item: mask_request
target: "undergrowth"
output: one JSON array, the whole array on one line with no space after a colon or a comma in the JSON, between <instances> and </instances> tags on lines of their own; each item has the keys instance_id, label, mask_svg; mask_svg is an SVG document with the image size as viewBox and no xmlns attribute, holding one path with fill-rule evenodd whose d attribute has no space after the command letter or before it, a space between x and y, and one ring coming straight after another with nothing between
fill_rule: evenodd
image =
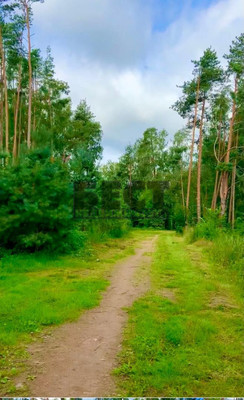
<instances>
[{"instance_id":1,"label":"undergrowth","mask_svg":"<svg viewBox=\"0 0 244 400\"><path fill-rule=\"evenodd\" d=\"M238 273L238 278L243 288L244 288L244 236L242 232L243 226L237 223L237 229L231 229L228 225L223 222L223 219L219 218L219 213L209 210L205 219L203 219L194 227L189 227L185 229L184 236L187 243L193 243L198 240L205 239L211 243L207 250L211 261L227 270L236 270Z\"/></svg>"}]
</instances>

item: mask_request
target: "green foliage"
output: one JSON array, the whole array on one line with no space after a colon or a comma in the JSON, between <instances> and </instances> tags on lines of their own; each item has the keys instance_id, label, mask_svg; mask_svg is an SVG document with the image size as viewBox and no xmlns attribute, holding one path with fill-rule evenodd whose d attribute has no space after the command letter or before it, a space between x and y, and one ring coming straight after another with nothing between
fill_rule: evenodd
<instances>
[{"instance_id":1,"label":"green foliage","mask_svg":"<svg viewBox=\"0 0 244 400\"><path fill-rule=\"evenodd\" d=\"M242 74L243 76L244 70L243 60L244 46L244 33L243 33L233 41L232 42L229 53L224 56L227 59L228 63L228 67L229 73L235 73L237 77L241 77Z\"/></svg>"},{"instance_id":2,"label":"green foliage","mask_svg":"<svg viewBox=\"0 0 244 400\"><path fill-rule=\"evenodd\" d=\"M223 56L227 59L227 69L224 73L215 51L209 46L197 61L193 61L193 78L182 85L182 95L173 107L181 116L188 119L187 128L175 133L174 142L169 146L166 142L167 134L165 130L152 127L145 130L140 138L132 145L127 146L123 155L116 163L109 163L99 171L98 164L102 156L102 129L85 100L81 101L73 112L67 83L56 79L54 61L49 46L44 57L39 49L32 46L30 57L32 73L31 145L32 149L42 149L48 146L55 165L62 161L67 167L69 178L64 180L67 184L81 180L98 182L98 195L100 179L119 181L123 189L133 181L166 181L171 183L160 209L154 210L153 202L147 189L135 195L135 201L145 201L146 217L134 207L131 220L134 226L175 229L180 233L184 226L184 219L189 216L188 222L194 224L196 211L196 192L197 158L193 153L193 162L189 213L185 212L188 171L189 131L194 119L196 101L198 97L198 112L204 102L205 106L201 193L202 210L211 207L211 199L215 182L215 173L221 175L225 171L229 178L236 164L235 216L241 220L244 215L243 141L244 95L243 67L244 35L242 34L232 42L228 55ZM0 164L5 169L1 173L9 182L13 182L13 189L18 182L10 174L24 175L27 159L33 160L33 172L40 164L40 159L33 157L26 145L26 135L28 120L28 94L30 89L26 17L26 5L30 9L30 25L32 25L32 4L37 0L1 1L0 11L2 82L7 101L2 101L0 144ZM57 219L61 221L62 212L66 215L71 204L60 200L60 206L56 207L60 215L55 217L53 205L45 200L47 195L46 190L39 192L39 200L34 199L35 206L30 202L31 190L30 178L25 180L24 189L30 192L23 208L27 219L21 222L21 195L15 193L17 210L5 208L9 217L4 219L1 240L4 246L17 247L30 250L52 247L56 241L59 248L67 248L68 240L60 243L58 229L61 237L66 236L66 231L70 229L71 222L57 224L57 228L52 226L47 227L47 220ZM230 109L232 101L236 101L235 123L229 163L225 161L230 123ZM114 230L107 224L108 231L118 236L124 232L119 223L114 221ZM202 225L198 227L198 235L213 236L211 232L213 228ZM9 111L9 126L8 133L5 119L5 112ZM38 228L30 228L32 215ZM237 90L233 93L230 82L235 82ZM50 179L50 186L55 194L55 177L52 184ZM16 226L18 238L16 244L13 238ZM100 235L105 236L105 224L101 229ZM38 213L45 217L45 221L38 220ZM199 128L199 116L196 123L196 135ZM6 94L5 89L4 65L6 69ZM121 199L122 207L127 207ZM16 166L10 167L12 161ZM33 195L38 192L35 187Z\"/></svg>"},{"instance_id":3,"label":"green foliage","mask_svg":"<svg viewBox=\"0 0 244 400\"><path fill-rule=\"evenodd\" d=\"M108 161L106 164L101 166L100 169L103 179L107 181L115 181L119 175L119 170L118 172L119 164L116 162ZM121 179L121 174L120 177Z\"/></svg>"},{"instance_id":4,"label":"green foliage","mask_svg":"<svg viewBox=\"0 0 244 400\"><path fill-rule=\"evenodd\" d=\"M164 130L160 131L155 128L149 128L143 133L143 137L136 142L135 146L136 168L136 173L137 179L147 180L151 180L155 179L157 175L159 170L163 167L166 153L165 149L166 143L167 132Z\"/></svg>"},{"instance_id":5,"label":"green foliage","mask_svg":"<svg viewBox=\"0 0 244 400\"><path fill-rule=\"evenodd\" d=\"M61 253L66 254L64 253L70 254L68 253L79 255L79 254L83 254L86 248L88 240L88 236L86 232L82 232L78 227L74 226L73 226L71 230L68 233L66 239L59 242L59 245L57 249L59 253Z\"/></svg>"},{"instance_id":6,"label":"green foliage","mask_svg":"<svg viewBox=\"0 0 244 400\"><path fill-rule=\"evenodd\" d=\"M67 238L72 226L71 200L72 188L69 184L67 169L59 160L53 160L48 149L32 151L28 156L17 165L10 166L0 170L1 177L0 182L0 239L1 245L7 248L19 249L32 251L44 248L58 249Z\"/></svg>"},{"instance_id":7,"label":"green foliage","mask_svg":"<svg viewBox=\"0 0 244 400\"><path fill-rule=\"evenodd\" d=\"M172 109L176 111L183 118L189 117L187 118L192 118L194 105L196 101L197 82L194 78L192 81L188 81L183 83L183 85L179 87L182 89L183 95L173 104Z\"/></svg>"},{"instance_id":8,"label":"green foliage","mask_svg":"<svg viewBox=\"0 0 244 400\"><path fill-rule=\"evenodd\" d=\"M79 103L72 117L70 126L63 138L64 140L64 151L66 155L74 154L74 156L78 157L83 160L77 152L82 151L83 156L84 160L83 163L84 163L83 167L84 171L90 171L92 166L93 170L96 163L101 157L102 148L101 145L102 130L101 126L99 122L95 121L95 117L91 111L85 100L84 100Z\"/></svg>"},{"instance_id":9,"label":"green foliage","mask_svg":"<svg viewBox=\"0 0 244 400\"><path fill-rule=\"evenodd\" d=\"M225 172L223 171L231 172L233 168L233 164L229 162L228 163L224 162L220 162L222 163L219 163L216 169L220 171Z\"/></svg>"},{"instance_id":10,"label":"green foliage","mask_svg":"<svg viewBox=\"0 0 244 400\"><path fill-rule=\"evenodd\" d=\"M176 232L181 233L183 232L183 228L185 227L185 211L182 205L176 203L174 207L173 214L173 222Z\"/></svg>"},{"instance_id":11,"label":"green foliage","mask_svg":"<svg viewBox=\"0 0 244 400\"><path fill-rule=\"evenodd\" d=\"M124 199L127 203L128 208L133 226L142 227L150 227L160 229L171 228L181 231L184 225L184 212L182 204L181 192L183 183L183 171L184 165L183 156L187 149L186 145L187 141L188 132L185 130L178 131L175 135L173 145L166 151L166 132L157 130L156 128L150 128L145 131L142 138L136 141L134 145L127 146L125 152L117 163L113 163L109 162L101 168L102 178L106 180L116 180L120 182L124 193ZM170 188L159 188L153 187L153 182L170 182ZM163 198L162 191L164 190L165 197ZM160 200L156 200L157 195Z\"/></svg>"},{"instance_id":12,"label":"green foliage","mask_svg":"<svg viewBox=\"0 0 244 400\"><path fill-rule=\"evenodd\" d=\"M193 61L194 65L194 73L200 76L200 90L204 97L209 92L215 83L219 83L223 80L224 76L223 71L220 65L217 55L216 51L210 47L205 50L203 56L197 61Z\"/></svg>"}]
</instances>

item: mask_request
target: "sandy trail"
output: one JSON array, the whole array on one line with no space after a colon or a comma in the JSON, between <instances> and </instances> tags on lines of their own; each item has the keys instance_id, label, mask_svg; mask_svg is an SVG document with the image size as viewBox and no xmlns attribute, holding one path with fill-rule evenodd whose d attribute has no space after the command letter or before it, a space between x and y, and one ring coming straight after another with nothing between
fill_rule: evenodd
<instances>
[{"instance_id":1,"label":"sandy trail","mask_svg":"<svg viewBox=\"0 0 244 400\"><path fill-rule=\"evenodd\" d=\"M137 249L134 255L116 264L111 277L111 284L104 294L99 306L84 313L77 322L65 324L54 330L52 335L47 337L43 342L33 344L29 350L31 354L30 365L31 373L37 377L33 381L28 383L30 396L69 397L110 397L116 394L116 388L112 377L110 373L116 365L116 356L120 350L123 329L127 319L127 312L122 308L131 306L135 299L148 290L150 285L148 273L140 283L136 282L135 275L144 266L150 264L151 259L147 252L152 252L157 236L152 239L141 242L141 247Z\"/></svg>"}]
</instances>

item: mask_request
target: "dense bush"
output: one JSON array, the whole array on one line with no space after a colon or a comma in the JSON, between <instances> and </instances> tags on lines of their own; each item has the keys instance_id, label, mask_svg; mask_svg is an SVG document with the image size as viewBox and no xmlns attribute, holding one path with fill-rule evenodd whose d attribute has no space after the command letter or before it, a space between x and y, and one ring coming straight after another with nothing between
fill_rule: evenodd
<instances>
[{"instance_id":1,"label":"dense bush","mask_svg":"<svg viewBox=\"0 0 244 400\"><path fill-rule=\"evenodd\" d=\"M193 242L199 239L203 238L208 240L212 240L218 237L219 234L226 228L225 224L223 220L219 215L219 211L206 210L205 214L205 218L202 218L200 222L192 228L186 230L186 235L187 239L189 242Z\"/></svg>"},{"instance_id":2,"label":"dense bush","mask_svg":"<svg viewBox=\"0 0 244 400\"><path fill-rule=\"evenodd\" d=\"M149 210L151 209L140 212L132 211L130 212L130 216L132 224L134 227L145 228L164 229L165 227L165 219L163 215L161 210Z\"/></svg>"},{"instance_id":3,"label":"dense bush","mask_svg":"<svg viewBox=\"0 0 244 400\"><path fill-rule=\"evenodd\" d=\"M74 253L77 255L82 255L86 245L88 238L88 236L86 232L82 232L79 228L74 225L70 231L69 231L65 237L65 240L61 240L59 243L58 248L55 248L61 253Z\"/></svg>"},{"instance_id":4,"label":"dense bush","mask_svg":"<svg viewBox=\"0 0 244 400\"><path fill-rule=\"evenodd\" d=\"M52 160L50 152L47 148L46 150L37 150L30 153L18 165L8 166L0 170L0 245L6 248L17 249L24 249L33 251L38 250L43 248L56 249L60 246L62 247L64 242L70 234L72 223L72 188L69 183L69 178L66 168L61 161Z\"/></svg>"},{"instance_id":5,"label":"dense bush","mask_svg":"<svg viewBox=\"0 0 244 400\"><path fill-rule=\"evenodd\" d=\"M173 210L173 216L172 220L173 224L173 228L179 233L182 233L185 226L185 212L182 206L176 203Z\"/></svg>"}]
</instances>

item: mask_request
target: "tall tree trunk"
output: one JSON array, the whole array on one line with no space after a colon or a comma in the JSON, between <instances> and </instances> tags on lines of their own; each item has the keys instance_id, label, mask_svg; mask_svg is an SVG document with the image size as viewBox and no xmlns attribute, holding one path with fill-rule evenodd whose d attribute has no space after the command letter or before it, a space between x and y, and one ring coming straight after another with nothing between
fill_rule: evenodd
<instances>
[{"instance_id":1,"label":"tall tree trunk","mask_svg":"<svg viewBox=\"0 0 244 400\"><path fill-rule=\"evenodd\" d=\"M182 202L183 210L185 210L185 201L184 188L183 181L182 166L182 161L180 161L180 180L181 186Z\"/></svg>"},{"instance_id":2,"label":"tall tree trunk","mask_svg":"<svg viewBox=\"0 0 244 400\"><path fill-rule=\"evenodd\" d=\"M32 126L33 126L32 128L35 133L36 127L36 78L37 77L33 76L32 81L32 85L33 89L32 98L33 114L32 119Z\"/></svg>"},{"instance_id":3,"label":"tall tree trunk","mask_svg":"<svg viewBox=\"0 0 244 400\"><path fill-rule=\"evenodd\" d=\"M133 165L129 164L129 189L130 205L130 212L132 208L132 166Z\"/></svg>"},{"instance_id":4,"label":"tall tree trunk","mask_svg":"<svg viewBox=\"0 0 244 400\"><path fill-rule=\"evenodd\" d=\"M30 28L29 7L27 0L25 0L24 4L26 16L27 35L28 41L28 56L29 76L29 85L28 114L27 138L27 146L30 150L31 144L31 122L32 102L32 72L31 53L31 49Z\"/></svg>"},{"instance_id":5,"label":"tall tree trunk","mask_svg":"<svg viewBox=\"0 0 244 400\"><path fill-rule=\"evenodd\" d=\"M5 56L3 45L2 30L0 26L0 50L2 61L2 71L3 77L4 93L5 103L4 101L5 109L5 148L8 153L9 150L9 114L8 95L7 79L6 75Z\"/></svg>"},{"instance_id":6,"label":"tall tree trunk","mask_svg":"<svg viewBox=\"0 0 244 400\"><path fill-rule=\"evenodd\" d=\"M218 193L219 179L219 172L218 170L216 171L215 182L213 196L212 198L211 209L215 211L216 209Z\"/></svg>"},{"instance_id":7,"label":"tall tree trunk","mask_svg":"<svg viewBox=\"0 0 244 400\"><path fill-rule=\"evenodd\" d=\"M18 129L19 133L18 138L18 156L20 156L21 144L22 128L22 96L20 96L20 100L19 113L19 120Z\"/></svg>"},{"instance_id":8,"label":"tall tree trunk","mask_svg":"<svg viewBox=\"0 0 244 400\"><path fill-rule=\"evenodd\" d=\"M192 140L190 152L189 168L188 173L187 195L186 198L186 212L188 218L189 203L190 197L191 180L192 172L193 155L195 139L195 133L197 120L198 104L199 99L200 83L200 77L199 75L197 82L197 89L196 96L195 111L193 125L192 136Z\"/></svg>"},{"instance_id":9,"label":"tall tree trunk","mask_svg":"<svg viewBox=\"0 0 244 400\"><path fill-rule=\"evenodd\" d=\"M231 227L234 228L234 224L235 218L234 219L235 209L235 189L236 171L236 160L234 160L232 171L231 185L230 192L229 208L228 219L229 224L231 224Z\"/></svg>"},{"instance_id":10,"label":"tall tree trunk","mask_svg":"<svg viewBox=\"0 0 244 400\"><path fill-rule=\"evenodd\" d=\"M20 62L19 66L18 77L18 84L17 91L16 104L14 116L14 131L13 150L13 157L16 158L17 156L17 144L18 126L18 119L19 111L20 97L21 83L22 67Z\"/></svg>"},{"instance_id":11,"label":"tall tree trunk","mask_svg":"<svg viewBox=\"0 0 244 400\"><path fill-rule=\"evenodd\" d=\"M232 229L234 229L235 223L235 197L236 179L236 173L237 165L237 161L235 158L232 173L232 195L231 212L230 221L229 221L232 227Z\"/></svg>"},{"instance_id":12,"label":"tall tree trunk","mask_svg":"<svg viewBox=\"0 0 244 400\"><path fill-rule=\"evenodd\" d=\"M48 95L48 103L49 115L49 119L51 135L51 153L53 156L53 150L54 146L53 139L53 133L52 129L53 123L52 110L52 106L50 90L49 88Z\"/></svg>"},{"instance_id":13,"label":"tall tree trunk","mask_svg":"<svg viewBox=\"0 0 244 400\"><path fill-rule=\"evenodd\" d=\"M236 157L233 163L232 173L231 186L230 202L229 206L229 210L228 221L231 225L232 229L234 229L235 221L235 195L236 177L237 163L237 159ZM237 133L236 140L236 150L238 146L238 135Z\"/></svg>"},{"instance_id":14,"label":"tall tree trunk","mask_svg":"<svg viewBox=\"0 0 244 400\"><path fill-rule=\"evenodd\" d=\"M212 210L216 210L217 201L219 190L219 170L216 170L215 182L213 194L212 200L211 207ZM218 135L218 148L217 159L218 159L217 163L219 163L221 150L221 137L222 119L220 122L217 137Z\"/></svg>"},{"instance_id":15,"label":"tall tree trunk","mask_svg":"<svg viewBox=\"0 0 244 400\"><path fill-rule=\"evenodd\" d=\"M3 82L2 64L2 59L1 57L0 68L0 150L3 150L3 129L4 111L4 102L3 97L4 99Z\"/></svg>"},{"instance_id":16,"label":"tall tree trunk","mask_svg":"<svg viewBox=\"0 0 244 400\"><path fill-rule=\"evenodd\" d=\"M199 133L199 137L198 156L197 177L197 218L198 222L200 221L201 217L201 173L202 155L203 135L203 123L205 108L205 99L203 99L201 116Z\"/></svg>"},{"instance_id":17,"label":"tall tree trunk","mask_svg":"<svg viewBox=\"0 0 244 400\"><path fill-rule=\"evenodd\" d=\"M223 171L221 175L220 193L221 205L221 213L220 211L221 216L224 216L226 212L227 205L228 185L229 172L227 171ZM232 115L230 123L229 134L227 149L225 159L225 163L229 163L230 159L230 152L232 144L233 138L233 132L235 119L236 103L235 96L236 98L237 90L237 77L235 78L235 82L234 97L232 107Z\"/></svg>"}]
</instances>

